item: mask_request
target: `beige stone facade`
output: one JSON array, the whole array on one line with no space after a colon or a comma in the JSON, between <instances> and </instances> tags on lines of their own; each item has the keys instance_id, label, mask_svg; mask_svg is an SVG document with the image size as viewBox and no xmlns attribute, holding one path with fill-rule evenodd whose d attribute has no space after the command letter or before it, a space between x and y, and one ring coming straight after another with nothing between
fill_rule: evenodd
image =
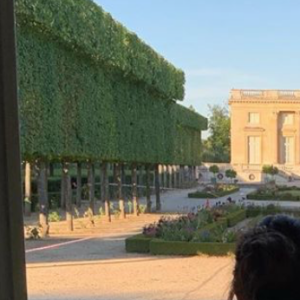
<instances>
[{"instance_id":1,"label":"beige stone facade","mask_svg":"<svg viewBox=\"0 0 300 300\"><path fill-rule=\"evenodd\" d=\"M238 171L240 179L247 181L262 181L261 169L263 165L269 164L276 165L280 170L280 175L288 177L296 177L300 175L300 90L239 90L233 89L231 93L229 104L231 108L231 155L232 159L231 163L232 167Z\"/></svg>"}]
</instances>

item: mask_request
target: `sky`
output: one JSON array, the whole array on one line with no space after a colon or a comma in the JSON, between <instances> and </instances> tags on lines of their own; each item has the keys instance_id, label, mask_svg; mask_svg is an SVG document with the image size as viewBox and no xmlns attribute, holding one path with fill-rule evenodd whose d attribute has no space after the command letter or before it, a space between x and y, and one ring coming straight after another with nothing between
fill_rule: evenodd
<instances>
[{"instance_id":1,"label":"sky","mask_svg":"<svg viewBox=\"0 0 300 300\"><path fill-rule=\"evenodd\" d=\"M192 105L198 112L205 116L209 115L208 105L218 104L222 105L227 104L231 88L256 89L300 89L300 0L295 0L93 0L131 31L135 32L143 40L177 67L181 68L186 73L186 95L182 104L186 106Z\"/></svg>"}]
</instances>

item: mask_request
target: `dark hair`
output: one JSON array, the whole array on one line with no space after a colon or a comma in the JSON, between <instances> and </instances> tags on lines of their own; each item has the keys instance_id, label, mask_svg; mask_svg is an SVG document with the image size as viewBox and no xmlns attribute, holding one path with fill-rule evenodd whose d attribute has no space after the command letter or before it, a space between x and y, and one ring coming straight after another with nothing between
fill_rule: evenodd
<instances>
[{"instance_id":1,"label":"dark hair","mask_svg":"<svg viewBox=\"0 0 300 300\"><path fill-rule=\"evenodd\" d=\"M235 295L238 300L300 300L300 294L300 221L284 215L278 215L276 216L268 216L255 228L248 231L242 236L238 242L236 252L236 261L233 273L233 280L229 300L232 300Z\"/></svg>"}]
</instances>

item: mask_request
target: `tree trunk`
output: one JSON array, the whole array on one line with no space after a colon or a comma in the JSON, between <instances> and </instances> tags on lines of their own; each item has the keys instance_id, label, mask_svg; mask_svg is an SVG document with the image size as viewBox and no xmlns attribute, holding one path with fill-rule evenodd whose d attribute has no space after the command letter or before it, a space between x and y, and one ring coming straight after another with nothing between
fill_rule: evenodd
<instances>
[{"instance_id":1,"label":"tree trunk","mask_svg":"<svg viewBox=\"0 0 300 300\"><path fill-rule=\"evenodd\" d=\"M169 188L172 189L173 187L173 166L171 165L169 165L168 168L169 184Z\"/></svg>"},{"instance_id":2,"label":"tree trunk","mask_svg":"<svg viewBox=\"0 0 300 300\"><path fill-rule=\"evenodd\" d=\"M48 210L49 206L48 201L47 180L47 173L46 166L45 162L40 161L38 164L38 178L37 183L38 187L38 195L40 211L39 214L39 223L42 228L42 237L43 237L47 236L49 232L48 215Z\"/></svg>"},{"instance_id":3,"label":"tree trunk","mask_svg":"<svg viewBox=\"0 0 300 300\"><path fill-rule=\"evenodd\" d=\"M133 163L132 166L132 194L133 208L133 212L135 216L138 216L139 214L139 207L137 193L137 168L135 163Z\"/></svg>"},{"instance_id":4,"label":"tree trunk","mask_svg":"<svg viewBox=\"0 0 300 300\"><path fill-rule=\"evenodd\" d=\"M138 174L139 179L138 182L138 186L140 186L140 188L137 188L137 193L138 197L140 196L144 196L144 192L143 194L144 188L144 180L143 175L144 169L142 165L140 165L138 171L139 176Z\"/></svg>"},{"instance_id":5,"label":"tree trunk","mask_svg":"<svg viewBox=\"0 0 300 300\"><path fill-rule=\"evenodd\" d=\"M79 161L77 164L77 177L76 186L77 184L76 191L76 203L77 207L81 207L82 188L82 177L81 172L82 174L82 165Z\"/></svg>"},{"instance_id":6,"label":"tree trunk","mask_svg":"<svg viewBox=\"0 0 300 300\"><path fill-rule=\"evenodd\" d=\"M116 174L117 192L117 197L119 201L120 216L123 220L124 219L126 218L125 209L125 205L122 193L122 183L121 168L121 164L119 163L117 164L116 165Z\"/></svg>"},{"instance_id":7,"label":"tree trunk","mask_svg":"<svg viewBox=\"0 0 300 300\"><path fill-rule=\"evenodd\" d=\"M155 185L156 201L156 211L160 211L161 209L160 192L160 181L159 166L157 163L155 166Z\"/></svg>"},{"instance_id":8,"label":"tree trunk","mask_svg":"<svg viewBox=\"0 0 300 300\"><path fill-rule=\"evenodd\" d=\"M64 193L64 202L66 206L66 215L67 227L69 231L73 231L73 212L72 201L72 197L71 180L69 172L69 164L65 162L64 162L62 166L62 180L64 188L63 187Z\"/></svg>"},{"instance_id":9,"label":"tree trunk","mask_svg":"<svg viewBox=\"0 0 300 300\"><path fill-rule=\"evenodd\" d=\"M88 165L88 192L89 202L89 206L94 216L95 212L95 171L94 164L91 162L89 162Z\"/></svg>"},{"instance_id":10,"label":"tree trunk","mask_svg":"<svg viewBox=\"0 0 300 300\"><path fill-rule=\"evenodd\" d=\"M106 218L108 222L111 222L110 205L110 203L108 195L108 184L107 167L107 163L105 162L104 161L101 165L101 199L104 205L105 213Z\"/></svg>"},{"instance_id":11,"label":"tree trunk","mask_svg":"<svg viewBox=\"0 0 300 300\"><path fill-rule=\"evenodd\" d=\"M150 169L150 165L147 164L146 167L146 193L147 209L147 213L151 213L152 209L151 194L150 181L151 180L150 176L151 178L150 174L151 176Z\"/></svg>"},{"instance_id":12,"label":"tree trunk","mask_svg":"<svg viewBox=\"0 0 300 300\"><path fill-rule=\"evenodd\" d=\"M184 166L180 165L179 170L179 182L180 188L183 188L184 182Z\"/></svg>"},{"instance_id":13,"label":"tree trunk","mask_svg":"<svg viewBox=\"0 0 300 300\"><path fill-rule=\"evenodd\" d=\"M167 179L167 166L165 165L163 165L163 172L164 184L164 188L167 188L168 184Z\"/></svg>"},{"instance_id":14,"label":"tree trunk","mask_svg":"<svg viewBox=\"0 0 300 300\"><path fill-rule=\"evenodd\" d=\"M177 165L173 166L173 174L174 188L178 188L177 174L178 174L177 166L175 166Z\"/></svg>"},{"instance_id":15,"label":"tree trunk","mask_svg":"<svg viewBox=\"0 0 300 300\"><path fill-rule=\"evenodd\" d=\"M51 163L49 165L49 173L50 177L53 177L54 175L54 165L55 164Z\"/></svg>"},{"instance_id":16,"label":"tree trunk","mask_svg":"<svg viewBox=\"0 0 300 300\"><path fill-rule=\"evenodd\" d=\"M60 207L63 209L67 208L66 207L65 198L64 194L65 196L64 186L65 188L63 180L63 166L61 166L62 170L61 168L62 173L61 180L61 188Z\"/></svg>"},{"instance_id":17,"label":"tree trunk","mask_svg":"<svg viewBox=\"0 0 300 300\"><path fill-rule=\"evenodd\" d=\"M25 211L24 209L26 217L31 215L31 178L31 166L29 162L26 162L25 165Z\"/></svg>"}]
</instances>

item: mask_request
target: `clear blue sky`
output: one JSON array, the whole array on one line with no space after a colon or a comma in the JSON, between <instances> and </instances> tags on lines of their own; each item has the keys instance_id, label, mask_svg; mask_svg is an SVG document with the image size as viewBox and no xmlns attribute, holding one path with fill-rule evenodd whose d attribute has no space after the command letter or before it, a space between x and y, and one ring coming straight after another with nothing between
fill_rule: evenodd
<instances>
[{"instance_id":1,"label":"clear blue sky","mask_svg":"<svg viewBox=\"0 0 300 300\"><path fill-rule=\"evenodd\" d=\"M208 104L222 104L227 102L231 88L249 88L300 89L300 0L181 0L94 0L114 17L155 49L174 65L183 69L186 74L186 96L183 104L187 106L192 105L203 115L208 116Z\"/></svg>"}]
</instances>

